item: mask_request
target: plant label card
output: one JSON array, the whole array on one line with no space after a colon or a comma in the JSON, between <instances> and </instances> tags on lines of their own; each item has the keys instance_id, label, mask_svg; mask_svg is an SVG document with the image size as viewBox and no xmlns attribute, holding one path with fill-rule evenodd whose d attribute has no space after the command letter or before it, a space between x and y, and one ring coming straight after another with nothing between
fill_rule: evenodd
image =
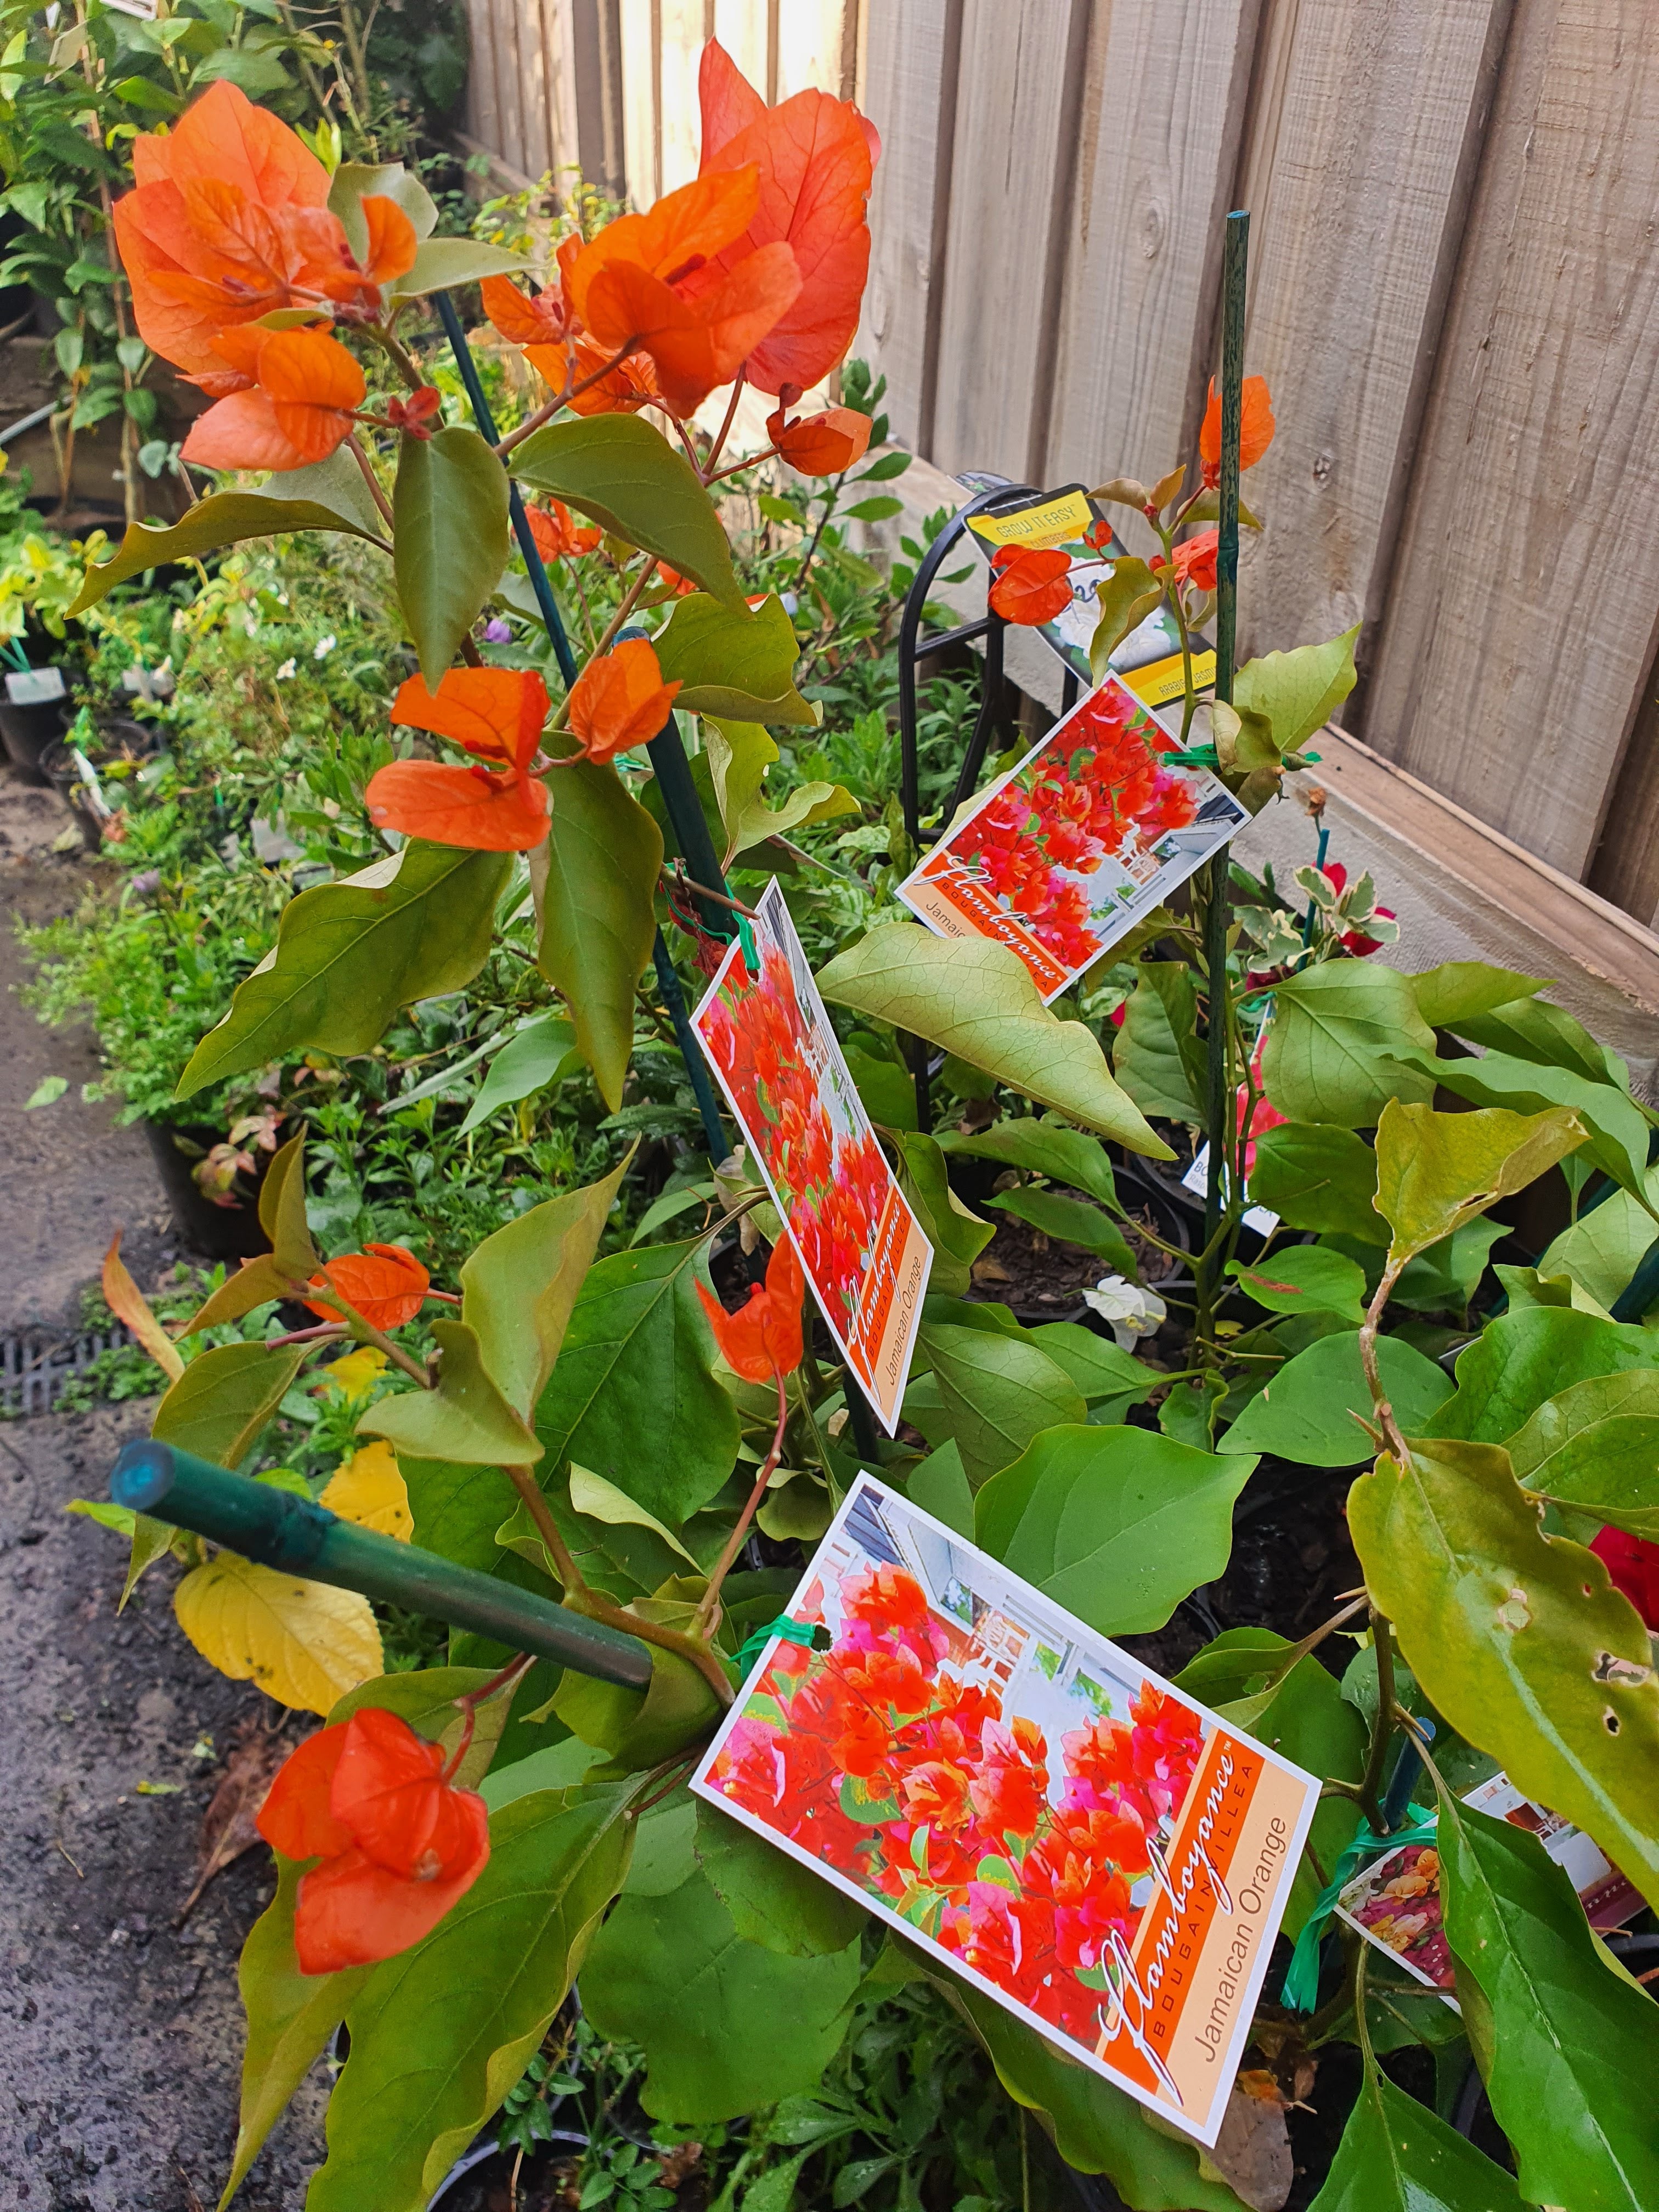
<instances>
[{"instance_id":1,"label":"plant label card","mask_svg":"<svg viewBox=\"0 0 1659 2212\"><path fill-rule=\"evenodd\" d=\"M1432 1843L1419 1843L1390 1852L1356 1875L1340 1893L1335 1913L1419 1981L1437 1990L1455 2010L1454 1965L1443 1931L1439 1855ZM1644 1899L1587 1833L1524 1797L1501 1771L1466 1793L1462 1802L1486 1814L1530 1830L1572 1881L1592 1927L1602 1932L1621 1926L1643 1908Z\"/></svg>"},{"instance_id":2,"label":"plant label card","mask_svg":"<svg viewBox=\"0 0 1659 2212\"><path fill-rule=\"evenodd\" d=\"M1180 750L1180 738L1116 677L1109 677L1060 720L1027 756L978 797L898 889L897 896L934 932L946 937L989 936L1012 946L1025 963L1046 1004L1068 988L1145 914L1158 905L1244 824L1249 816L1217 777L1204 769L1171 765L1164 756Z\"/></svg>"},{"instance_id":3,"label":"plant label card","mask_svg":"<svg viewBox=\"0 0 1659 2212\"><path fill-rule=\"evenodd\" d=\"M773 1640L698 1767L691 1789L830 1882L1036 2032L1206 2145L1214 2144L1318 1796L1319 1782L1182 1695L900 1494L860 1473L810 1564L787 1610L831 1632L825 1652Z\"/></svg>"},{"instance_id":4,"label":"plant label card","mask_svg":"<svg viewBox=\"0 0 1659 2212\"><path fill-rule=\"evenodd\" d=\"M761 896L752 929L761 973L751 975L740 941L732 943L693 1017L693 1025L738 1122L748 1152L781 1216L825 1322L890 1435L896 1433L933 1252L887 1163L839 1046L775 878Z\"/></svg>"},{"instance_id":5,"label":"plant label card","mask_svg":"<svg viewBox=\"0 0 1659 2212\"><path fill-rule=\"evenodd\" d=\"M1093 684L1090 647L1100 614L1097 587L1109 578L1115 563L1127 550L1114 531L1105 509L1090 498L1081 485L1072 485L1027 507L971 517L968 526L987 556L1009 544L1030 550L1063 550L1071 560L1072 604L1036 631L1085 687ZM1163 704L1184 695L1185 680L1177 629L1165 604L1123 639L1109 657L1109 665L1147 704ZM1194 677L1200 692L1213 684L1214 652L1200 645L1194 655Z\"/></svg>"}]
</instances>

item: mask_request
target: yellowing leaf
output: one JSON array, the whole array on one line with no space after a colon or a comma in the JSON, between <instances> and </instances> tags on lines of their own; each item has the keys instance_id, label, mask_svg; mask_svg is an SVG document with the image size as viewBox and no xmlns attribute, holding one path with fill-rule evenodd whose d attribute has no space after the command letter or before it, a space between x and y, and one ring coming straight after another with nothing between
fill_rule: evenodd
<instances>
[{"instance_id":1,"label":"yellowing leaf","mask_svg":"<svg viewBox=\"0 0 1659 2212\"><path fill-rule=\"evenodd\" d=\"M663 1522L615 1485L592 1471L573 1462L568 1473L571 1503L577 1512L611 1525L637 1525L653 1532L699 1572L702 1571L694 1556Z\"/></svg>"},{"instance_id":2,"label":"yellowing leaf","mask_svg":"<svg viewBox=\"0 0 1659 2212\"><path fill-rule=\"evenodd\" d=\"M232 1680L252 1680L279 1703L326 1716L342 1694L384 1671L380 1635L368 1600L356 1593L305 1581L225 1553L185 1576L175 1593L174 1607L180 1627L201 1656Z\"/></svg>"},{"instance_id":3,"label":"yellowing leaf","mask_svg":"<svg viewBox=\"0 0 1659 2212\"><path fill-rule=\"evenodd\" d=\"M319 1503L343 1518L405 1543L411 1538L413 1523L406 1486L391 1446L380 1439L361 1447L342 1464L320 1493Z\"/></svg>"},{"instance_id":4,"label":"yellowing leaf","mask_svg":"<svg viewBox=\"0 0 1659 2212\"><path fill-rule=\"evenodd\" d=\"M1390 1100L1382 1111L1376 1143L1379 1188L1376 1206L1395 1231L1390 1257L1400 1261L1449 1236L1501 1198L1516 1193L1586 1140L1589 1133L1570 1108L1557 1106L1528 1115L1494 1107L1456 1113L1437 1113L1431 1106Z\"/></svg>"},{"instance_id":5,"label":"yellowing leaf","mask_svg":"<svg viewBox=\"0 0 1659 2212\"><path fill-rule=\"evenodd\" d=\"M386 1353L373 1346L359 1346L336 1359L321 1371L318 1380L330 1395L352 1400L367 1395L388 1364Z\"/></svg>"},{"instance_id":6,"label":"yellowing leaf","mask_svg":"<svg viewBox=\"0 0 1659 2212\"><path fill-rule=\"evenodd\" d=\"M142 1346L171 1381L177 1381L185 1370L183 1358L149 1306L119 1256L121 1230L116 1230L102 1266L101 1285L104 1297L112 1312L131 1330Z\"/></svg>"}]
</instances>

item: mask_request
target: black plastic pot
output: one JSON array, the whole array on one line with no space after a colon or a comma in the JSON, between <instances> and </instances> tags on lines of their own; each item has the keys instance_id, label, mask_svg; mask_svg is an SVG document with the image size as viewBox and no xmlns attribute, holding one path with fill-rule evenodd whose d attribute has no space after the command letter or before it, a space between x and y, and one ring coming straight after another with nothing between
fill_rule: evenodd
<instances>
[{"instance_id":1,"label":"black plastic pot","mask_svg":"<svg viewBox=\"0 0 1659 2212\"><path fill-rule=\"evenodd\" d=\"M41 775L72 811L86 850L94 853L101 849L102 827L88 803L89 796L76 767L68 742L61 738L52 740L42 751L40 763Z\"/></svg>"},{"instance_id":2,"label":"black plastic pot","mask_svg":"<svg viewBox=\"0 0 1659 2212\"><path fill-rule=\"evenodd\" d=\"M188 1250L209 1259L226 1261L254 1256L270 1248L258 1218L257 1195L270 1156L261 1152L251 1188L243 1188L248 1179L240 1178L233 1205L222 1206L208 1199L193 1178L193 1168L223 1137L223 1131L208 1125L173 1125L146 1121L143 1126L179 1237Z\"/></svg>"},{"instance_id":3,"label":"black plastic pot","mask_svg":"<svg viewBox=\"0 0 1659 2212\"><path fill-rule=\"evenodd\" d=\"M46 747L61 736L68 700L61 699L22 706L13 702L0 694L0 733L7 757L27 781L43 786L49 781L41 767L41 757Z\"/></svg>"}]
</instances>

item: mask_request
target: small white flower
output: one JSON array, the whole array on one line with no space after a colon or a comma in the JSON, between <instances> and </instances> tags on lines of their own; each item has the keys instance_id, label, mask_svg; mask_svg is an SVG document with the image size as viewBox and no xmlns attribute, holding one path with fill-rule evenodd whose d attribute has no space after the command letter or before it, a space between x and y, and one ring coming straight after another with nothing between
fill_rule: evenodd
<instances>
[{"instance_id":1,"label":"small white flower","mask_svg":"<svg viewBox=\"0 0 1659 2212\"><path fill-rule=\"evenodd\" d=\"M329 634L320 638L313 648L313 659L319 661L324 660L336 647L337 641L334 635Z\"/></svg>"},{"instance_id":2,"label":"small white flower","mask_svg":"<svg viewBox=\"0 0 1659 2212\"><path fill-rule=\"evenodd\" d=\"M295 678L297 672L296 659L291 657L278 667L276 672L276 680L288 680Z\"/></svg>"},{"instance_id":3,"label":"small white flower","mask_svg":"<svg viewBox=\"0 0 1659 2212\"><path fill-rule=\"evenodd\" d=\"M1166 1306L1156 1293L1132 1284L1121 1275L1107 1275L1091 1290L1083 1291L1084 1303L1109 1323L1119 1348L1133 1352L1139 1339L1154 1334L1166 1318Z\"/></svg>"}]
</instances>

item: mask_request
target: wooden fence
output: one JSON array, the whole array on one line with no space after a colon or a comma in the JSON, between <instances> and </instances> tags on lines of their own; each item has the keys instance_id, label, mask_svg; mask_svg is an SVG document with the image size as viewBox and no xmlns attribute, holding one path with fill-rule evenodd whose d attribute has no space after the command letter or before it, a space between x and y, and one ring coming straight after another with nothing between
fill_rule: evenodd
<instances>
[{"instance_id":1,"label":"wooden fence","mask_svg":"<svg viewBox=\"0 0 1659 2212\"><path fill-rule=\"evenodd\" d=\"M860 100L885 141L872 209L875 247L860 349L888 374L895 434L945 471L985 467L1041 483L1158 474L1192 444L1218 342L1215 311L1221 217L1234 204L1253 212L1248 366L1270 380L1280 430L1248 495L1267 526L1247 550L1241 643L1252 653L1331 634L1363 617L1362 684L1343 719L1377 754L1650 927L1659 915L1659 6L1652 0L475 0L471 132L521 171L574 161L641 204L696 173L696 51L712 32L775 100L810 82Z\"/></svg>"}]
</instances>

